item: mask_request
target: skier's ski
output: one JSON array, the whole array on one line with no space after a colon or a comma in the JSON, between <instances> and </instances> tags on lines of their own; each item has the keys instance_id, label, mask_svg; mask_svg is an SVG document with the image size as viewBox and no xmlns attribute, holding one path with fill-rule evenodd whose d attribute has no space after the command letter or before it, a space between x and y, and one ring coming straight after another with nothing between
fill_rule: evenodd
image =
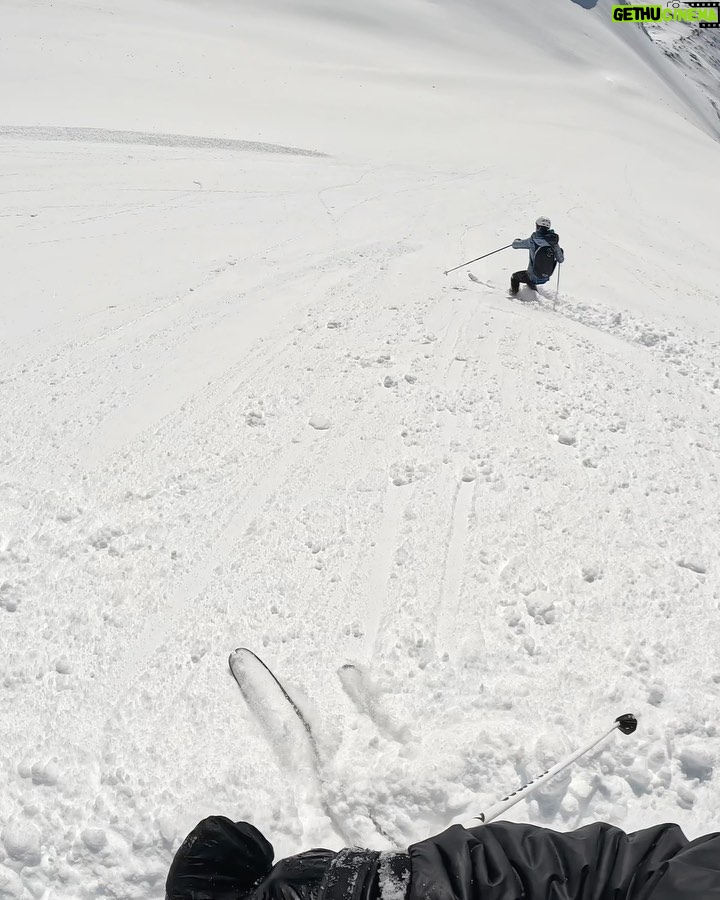
<instances>
[{"instance_id":1,"label":"skier's ski","mask_svg":"<svg viewBox=\"0 0 720 900\"><path fill-rule=\"evenodd\" d=\"M349 831L343 818L335 813L325 791L323 775L324 765L319 746L309 720L299 705L266 663L252 651L246 648L238 648L229 655L229 668L249 707L260 723L283 768L288 771L300 819L305 819L317 826L317 809L322 810L334 828L341 841L347 846L362 845L370 838L377 844L377 833L388 841L388 848L394 847L393 841L368 811L367 818L376 830L376 835L356 821L353 831ZM320 835L311 833L306 836L311 843L322 839Z\"/></svg>"},{"instance_id":2,"label":"skier's ski","mask_svg":"<svg viewBox=\"0 0 720 900\"><path fill-rule=\"evenodd\" d=\"M512 301L518 301L526 304L533 303L537 303L542 306L540 295L536 292L530 292L533 296L527 296L528 292L521 292L513 293L509 289L507 293L507 298Z\"/></svg>"},{"instance_id":3,"label":"skier's ski","mask_svg":"<svg viewBox=\"0 0 720 900\"><path fill-rule=\"evenodd\" d=\"M249 707L260 723L283 769L288 772L301 820L312 821L317 818L317 809L322 810L332 824L340 839L348 845L354 842L333 811L325 795L322 780L322 762L317 742L308 719L278 678L261 658L247 648L238 648L229 655L229 668Z\"/></svg>"},{"instance_id":4,"label":"skier's ski","mask_svg":"<svg viewBox=\"0 0 720 900\"><path fill-rule=\"evenodd\" d=\"M545 296L538 293L540 292L530 292L533 296L527 296L527 291L523 291L521 287L520 292L512 293L509 289L506 296L510 301L518 301L524 303L537 303L542 307L541 298ZM494 290L498 287L490 281L484 281L480 279L471 272L468 272L469 279L475 283Z\"/></svg>"},{"instance_id":5,"label":"skier's ski","mask_svg":"<svg viewBox=\"0 0 720 900\"><path fill-rule=\"evenodd\" d=\"M251 708L258 716L258 711L255 707L255 702L257 698L253 696L261 680L266 680L279 692L296 715L306 734L307 740L315 757L319 762L319 755L316 741L309 723L302 711L289 694L279 679L259 656L247 648L238 648L230 654L228 662L232 674Z\"/></svg>"},{"instance_id":6,"label":"skier's ski","mask_svg":"<svg viewBox=\"0 0 720 900\"><path fill-rule=\"evenodd\" d=\"M262 726L283 766L292 770L302 770L312 773L312 781L319 783L320 757L316 740L309 722L304 714L277 677L262 659L248 648L238 648L229 655L229 668L249 707Z\"/></svg>"},{"instance_id":7,"label":"skier's ski","mask_svg":"<svg viewBox=\"0 0 720 900\"><path fill-rule=\"evenodd\" d=\"M399 725L388 715L378 708L376 694L376 690L369 684L363 669L353 663L347 663L338 668L338 675L343 688L359 713L367 716L383 736L399 743L405 743L408 738L408 730L406 726Z\"/></svg>"}]
</instances>

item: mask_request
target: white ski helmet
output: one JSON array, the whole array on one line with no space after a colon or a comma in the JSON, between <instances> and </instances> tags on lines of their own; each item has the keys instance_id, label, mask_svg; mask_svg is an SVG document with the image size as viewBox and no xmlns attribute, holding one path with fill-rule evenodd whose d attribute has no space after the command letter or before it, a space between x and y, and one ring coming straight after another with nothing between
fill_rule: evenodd
<instances>
[{"instance_id":1,"label":"white ski helmet","mask_svg":"<svg viewBox=\"0 0 720 900\"><path fill-rule=\"evenodd\" d=\"M539 228L543 227L547 228L551 228L551 222L549 218L544 216L540 216L536 221L536 227Z\"/></svg>"}]
</instances>

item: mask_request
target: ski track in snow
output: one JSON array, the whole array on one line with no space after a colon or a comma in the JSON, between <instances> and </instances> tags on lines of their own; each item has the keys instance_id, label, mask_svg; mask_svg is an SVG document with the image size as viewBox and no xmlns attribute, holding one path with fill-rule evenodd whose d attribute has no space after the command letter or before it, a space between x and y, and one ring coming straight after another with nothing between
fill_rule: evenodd
<instances>
[{"instance_id":1,"label":"ski track in snow","mask_svg":"<svg viewBox=\"0 0 720 900\"><path fill-rule=\"evenodd\" d=\"M402 512L402 489L387 479L383 500L383 517L374 542L372 561L368 568L368 584L367 589L368 601L367 610L363 617L363 623L356 625L358 632L365 634L365 658L372 660L380 626L387 600L387 582L392 570L394 546Z\"/></svg>"},{"instance_id":2,"label":"ski track in snow","mask_svg":"<svg viewBox=\"0 0 720 900\"><path fill-rule=\"evenodd\" d=\"M465 548L469 525L468 519L473 506L473 487L474 475L468 472L456 486L455 491L442 588L444 614L439 624L437 638L438 647L446 652L451 651L454 641L461 586L464 572Z\"/></svg>"},{"instance_id":3,"label":"ski track in snow","mask_svg":"<svg viewBox=\"0 0 720 900\"><path fill-rule=\"evenodd\" d=\"M322 157L326 155L317 151L283 146L269 143L197 136L111 130L107 129L49 126L0 126L0 137L44 141L73 141L93 143L105 143L167 147L186 149L207 149L240 152L252 152L275 153L297 156Z\"/></svg>"}]
</instances>

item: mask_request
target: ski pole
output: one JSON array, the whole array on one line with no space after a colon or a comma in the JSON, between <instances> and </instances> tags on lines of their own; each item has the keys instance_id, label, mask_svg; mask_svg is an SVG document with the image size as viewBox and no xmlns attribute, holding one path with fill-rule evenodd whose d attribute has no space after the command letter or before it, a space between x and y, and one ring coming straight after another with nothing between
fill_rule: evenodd
<instances>
[{"instance_id":1,"label":"ski pole","mask_svg":"<svg viewBox=\"0 0 720 900\"><path fill-rule=\"evenodd\" d=\"M556 291L555 302L557 302L559 296L559 292L560 274L561 265L558 265L558 274L557 278Z\"/></svg>"},{"instance_id":2,"label":"ski pole","mask_svg":"<svg viewBox=\"0 0 720 900\"><path fill-rule=\"evenodd\" d=\"M512 244L511 244L485 254L482 256L459 265L448 270L443 273L446 275L455 270L471 264L503 250L512 247Z\"/></svg>"},{"instance_id":3,"label":"ski pole","mask_svg":"<svg viewBox=\"0 0 720 900\"><path fill-rule=\"evenodd\" d=\"M492 806L484 813L460 823L465 828L477 827L486 824L499 816L511 807L550 780L580 757L587 753L605 738L618 728L624 734L632 734L637 728L637 718L631 714L625 714L618 717L612 727L604 732L589 743L534 779L527 783Z\"/></svg>"}]
</instances>

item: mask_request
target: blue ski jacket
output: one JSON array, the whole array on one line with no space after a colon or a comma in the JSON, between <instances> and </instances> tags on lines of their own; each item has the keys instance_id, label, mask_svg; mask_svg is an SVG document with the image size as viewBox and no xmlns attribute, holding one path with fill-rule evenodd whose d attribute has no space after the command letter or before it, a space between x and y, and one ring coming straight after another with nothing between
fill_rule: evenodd
<instances>
[{"instance_id":1,"label":"blue ski jacket","mask_svg":"<svg viewBox=\"0 0 720 900\"><path fill-rule=\"evenodd\" d=\"M533 283L538 284L543 284L550 280L548 277L541 276L536 273L533 266L535 255L538 249L543 246L550 246L554 249L556 261L560 264L564 262L564 253L558 244L558 237L554 231L551 230L543 234L539 231L534 232L528 239L515 239L512 244L512 249L525 249L529 250L529 262L527 270L529 276Z\"/></svg>"}]
</instances>

